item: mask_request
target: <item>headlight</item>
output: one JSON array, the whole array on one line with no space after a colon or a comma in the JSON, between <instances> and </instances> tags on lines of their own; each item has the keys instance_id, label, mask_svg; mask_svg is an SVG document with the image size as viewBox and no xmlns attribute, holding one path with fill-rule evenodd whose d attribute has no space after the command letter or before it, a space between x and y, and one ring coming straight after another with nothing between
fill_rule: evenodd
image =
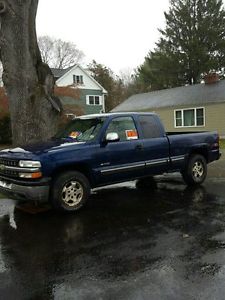
<instances>
[{"instance_id":1,"label":"headlight","mask_svg":"<svg viewBox=\"0 0 225 300\"><path fill-rule=\"evenodd\" d=\"M31 168L29 167L33 168L32 167L36 168L40 168L41 166L41 165L40 161L33 161L21 160L19 161L19 165L20 167Z\"/></svg>"},{"instance_id":2,"label":"headlight","mask_svg":"<svg viewBox=\"0 0 225 300\"><path fill-rule=\"evenodd\" d=\"M27 178L25 179L29 178L33 179L37 179L42 177L42 173L40 172L36 172L32 173L19 173L19 177L22 178Z\"/></svg>"}]
</instances>

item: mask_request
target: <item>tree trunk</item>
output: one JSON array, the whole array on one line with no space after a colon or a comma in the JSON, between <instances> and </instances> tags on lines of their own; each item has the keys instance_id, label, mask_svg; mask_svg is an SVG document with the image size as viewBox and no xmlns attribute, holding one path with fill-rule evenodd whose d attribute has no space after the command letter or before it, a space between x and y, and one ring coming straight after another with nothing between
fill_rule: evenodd
<instances>
[{"instance_id":1,"label":"tree trunk","mask_svg":"<svg viewBox=\"0 0 225 300\"><path fill-rule=\"evenodd\" d=\"M61 108L58 100L53 96L54 80L53 76L49 67L42 62L40 53L37 42L36 31L36 24L35 24L38 0L5 0L0 2L0 21L1 25L0 36L0 52L4 70L3 75L3 80L9 101L11 120L13 143L17 145L45 140L52 136L56 130Z\"/></svg>"}]
</instances>

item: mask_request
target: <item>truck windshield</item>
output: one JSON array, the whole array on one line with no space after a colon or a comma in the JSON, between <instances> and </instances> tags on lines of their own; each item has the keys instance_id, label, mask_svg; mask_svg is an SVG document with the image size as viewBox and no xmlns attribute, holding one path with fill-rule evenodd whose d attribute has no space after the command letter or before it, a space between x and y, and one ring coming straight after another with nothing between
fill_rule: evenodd
<instances>
[{"instance_id":1,"label":"truck windshield","mask_svg":"<svg viewBox=\"0 0 225 300\"><path fill-rule=\"evenodd\" d=\"M56 134L55 138L66 138L78 141L90 141L95 139L104 122L105 118L101 117L100 118L80 119L78 118L72 121L62 130L57 134Z\"/></svg>"}]
</instances>

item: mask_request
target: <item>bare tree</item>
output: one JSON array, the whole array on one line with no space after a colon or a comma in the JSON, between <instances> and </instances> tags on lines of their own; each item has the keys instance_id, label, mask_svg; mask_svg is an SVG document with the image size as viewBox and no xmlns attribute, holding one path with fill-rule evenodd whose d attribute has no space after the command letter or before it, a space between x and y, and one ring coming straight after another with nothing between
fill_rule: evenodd
<instances>
[{"instance_id":1,"label":"bare tree","mask_svg":"<svg viewBox=\"0 0 225 300\"><path fill-rule=\"evenodd\" d=\"M76 45L71 42L65 41L58 39L52 38L48 36L42 36L38 38L38 42L42 57L43 61L53 68L60 68L62 69L67 68L75 64L80 62L84 56L83 52L78 49Z\"/></svg>"},{"instance_id":2,"label":"bare tree","mask_svg":"<svg viewBox=\"0 0 225 300\"><path fill-rule=\"evenodd\" d=\"M59 117L59 113L61 109L58 99L53 96L54 82L53 76L50 69L47 64L43 63L41 57L37 42L35 21L38 4L38 0L0 0L0 21L1 25L0 36L0 53L3 66L3 80L9 100L13 139L14 144L20 145L25 143L38 141L47 139L54 134Z\"/></svg>"},{"instance_id":3,"label":"bare tree","mask_svg":"<svg viewBox=\"0 0 225 300\"><path fill-rule=\"evenodd\" d=\"M42 58L43 62L49 65L53 62L53 53L52 49L54 48L54 40L52 39L48 36L40 36L42 37L38 37L38 43Z\"/></svg>"},{"instance_id":4,"label":"bare tree","mask_svg":"<svg viewBox=\"0 0 225 300\"><path fill-rule=\"evenodd\" d=\"M127 86L133 82L133 77L134 71L133 69L128 67L128 68L121 69L119 75L119 76L121 79L124 85Z\"/></svg>"}]
</instances>

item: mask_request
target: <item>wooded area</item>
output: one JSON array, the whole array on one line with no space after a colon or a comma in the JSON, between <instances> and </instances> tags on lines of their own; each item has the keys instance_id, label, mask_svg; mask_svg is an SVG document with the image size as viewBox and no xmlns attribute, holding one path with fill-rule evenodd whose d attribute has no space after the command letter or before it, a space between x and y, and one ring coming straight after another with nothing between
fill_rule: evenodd
<instances>
[{"instance_id":1,"label":"wooded area","mask_svg":"<svg viewBox=\"0 0 225 300\"><path fill-rule=\"evenodd\" d=\"M161 36L159 40L156 44L156 48L147 55L143 64L137 69L136 78L144 90L150 90L170 88L187 84L195 84L200 82L206 74L213 71L218 73L222 79L224 77L225 55L225 13L222 0L171 0L169 12L164 12L166 24L165 29L160 30Z\"/></svg>"}]
</instances>

